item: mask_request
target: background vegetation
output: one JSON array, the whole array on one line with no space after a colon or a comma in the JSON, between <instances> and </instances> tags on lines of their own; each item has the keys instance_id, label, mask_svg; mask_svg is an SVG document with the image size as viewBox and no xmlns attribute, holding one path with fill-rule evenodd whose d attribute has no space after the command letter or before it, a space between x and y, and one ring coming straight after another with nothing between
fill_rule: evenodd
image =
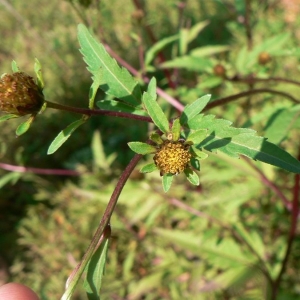
<instances>
[{"instance_id":1,"label":"background vegetation","mask_svg":"<svg viewBox=\"0 0 300 300\"><path fill-rule=\"evenodd\" d=\"M0 57L1 73L10 72L11 59L15 59L22 71L33 74L33 63L35 56L41 61L46 84L44 92L47 100L86 108L91 79L78 48L76 27L78 23L84 23L94 30L100 40L134 69L140 79L144 75L157 77L160 88L186 105L207 92L217 99L246 92L246 97L236 96L237 100L209 110L219 117L233 121L235 126L253 128L295 156L299 156L299 48L299 3L291 0L255 1L158 1L76 0L62 1L10 1L0 0L0 32L1 40ZM136 171L125 187L112 219L112 234L106 271L102 288L103 299L297 299L300 293L299 270L300 243L296 221L298 213L298 176L258 162L251 162L246 159L231 159L219 153L211 155L201 166L199 187L191 187L180 175L166 195L162 190L159 174L153 173L145 176ZM19 281L29 285L44 299L59 299L63 292L66 279L81 258L98 224L118 177L133 154L126 143L133 140L145 141L149 130L148 125L116 118L95 117L75 132L67 143L55 154L46 156L47 149L56 134L79 116L48 109L42 116L38 116L29 133L16 139L14 132L19 119L1 123L0 202L0 250L1 282ZM177 111L160 97L159 102L172 117ZM158 40L167 45L158 54L153 47ZM79 289L73 299L86 299L84 291ZM200 26L192 38L190 29L200 22ZM169 44L166 39L177 34L180 38ZM57 175L60 169L65 169L68 176ZM15 172L18 166L28 167L22 172ZM50 175L42 174L46 170L51 171Z\"/></svg>"}]
</instances>

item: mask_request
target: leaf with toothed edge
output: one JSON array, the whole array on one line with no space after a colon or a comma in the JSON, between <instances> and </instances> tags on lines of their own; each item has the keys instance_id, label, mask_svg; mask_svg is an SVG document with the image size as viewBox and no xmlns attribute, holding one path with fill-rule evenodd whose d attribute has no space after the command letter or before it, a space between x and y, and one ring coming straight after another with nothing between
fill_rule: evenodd
<instances>
[{"instance_id":1,"label":"leaf with toothed edge","mask_svg":"<svg viewBox=\"0 0 300 300\"><path fill-rule=\"evenodd\" d=\"M78 38L81 48L80 50L84 57L84 59L88 66L88 70L93 74L94 80L100 81L100 88L106 93L122 100L134 106L140 106L141 102L141 91L138 83L128 71L127 69L119 66L115 60L108 54L103 45L94 38L88 30L82 23L78 27ZM98 75L102 73L102 77ZM98 71L101 67L101 72Z\"/></svg>"},{"instance_id":2,"label":"leaf with toothed edge","mask_svg":"<svg viewBox=\"0 0 300 300\"><path fill-rule=\"evenodd\" d=\"M266 140L267 139L256 135L256 131L246 128L237 128L231 127L231 121L220 119L215 119L215 115L206 115L200 114L188 121L189 128L194 130L205 129L207 130L207 137L198 145L194 145L198 148L203 148L211 152L220 151L234 158L238 158L243 155L254 160L258 160L278 167L294 173L300 173L300 162L284 150Z\"/></svg>"}]
</instances>

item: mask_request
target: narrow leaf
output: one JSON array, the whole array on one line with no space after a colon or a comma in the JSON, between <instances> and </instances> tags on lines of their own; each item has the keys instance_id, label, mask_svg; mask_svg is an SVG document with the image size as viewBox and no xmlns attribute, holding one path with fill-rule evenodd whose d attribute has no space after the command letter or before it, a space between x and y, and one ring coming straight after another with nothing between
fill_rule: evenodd
<instances>
[{"instance_id":1,"label":"narrow leaf","mask_svg":"<svg viewBox=\"0 0 300 300\"><path fill-rule=\"evenodd\" d=\"M25 133L30 127L35 118L35 115L32 116L27 120L18 126L16 130L16 135L19 136Z\"/></svg>"},{"instance_id":2,"label":"narrow leaf","mask_svg":"<svg viewBox=\"0 0 300 300\"><path fill-rule=\"evenodd\" d=\"M178 140L180 136L180 129L181 127L179 119L175 119L173 122L171 131L172 133L172 140L174 141L178 141Z\"/></svg>"},{"instance_id":3,"label":"narrow leaf","mask_svg":"<svg viewBox=\"0 0 300 300\"><path fill-rule=\"evenodd\" d=\"M154 77L149 84L150 88L148 88L150 91L143 94L142 100L148 113L155 124L162 132L167 133L169 130L169 123L166 117L161 108L158 104L156 100L156 97L153 97L153 93L151 96L152 91L151 91L153 84L155 81Z\"/></svg>"},{"instance_id":4,"label":"narrow leaf","mask_svg":"<svg viewBox=\"0 0 300 300\"><path fill-rule=\"evenodd\" d=\"M174 175L170 174L164 174L162 178L163 189L165 193L166 192L170 189L173 179Z\"/></svg>"},{"instance_id":5,"label":"narrow leaf","mask_svg":"<svg viewBox=\"0 0 300 300\"><path fill-rule=\"evenodd\" d=\"M86 292L89 300L96 300L100 299L100 290L104 273L107 256L109 240L109 238L106 238L101 244L100 246L93 255L90 260L87 269L87 273L86 278L83 285Z\"/></svg>"},{"instance_id":6,"label":"narrow leaf","mask_svg":"<svg viewBox=\"0 0 300 300\"><path fill-rule=\"evenodd\" d=\"M86 120L85 119L81 119L74 122L69 125L57 135L57 136L52 142L48 149L47 153L48 155L52 154L60 148L68 139L71 135L78 127L86 122Z\"/></svg>"},{"instance_id":7,"label":"narrow leaf","mask_svg":"<svg viewBox=\"0 0 300 300\"><path fill-rule=\"evenodd\" d=\"M38 59L36 57L35 59L34 70L36 74L37 78L37 83L41 91L42 89L43 91L44 86L44 82L42 74L42 68L40 63Z\"/></svg>"},{"instance_id":8,"label":"narrow leaf","mask_svg":"<svg viewBox=\"0 0 300 300\"><path fill-rule=\"evenodd\" d=\"M155 163L150 163L144 166L140 169L140 172L145 173L149 173L154 171L157 170L157 165L156 167Z\"/></svg>"},{"instance_id":9,"label":"narrow leaf","mask_svg":"<svg viewBox=\"0 0 300 300\"><path fill-rule=\"evenodd\" d=\"M208 154L200 150L193 146L192 145L191 149L193 153L196 157L198 160L202 160L207 158L208 156Z\"/></svg>"},{"instance_id":10,"label":"narrow leaf","mask_svg":"<svg viewBox=\"0 0 300 300\"><path fill-rule=\"evenodd\" d=\"M5 114L0 117L0 122L2 122L10 119L20 117L18 115L10 114Z\"/></svg>"},{"instance_id":11,"label":"narrow leaf","mask_svg":"<svg viewBox=\"0 0 300 300\"><path fill-rule=\"evenodd\" d=\"M145 56L145 65L148 66L155 57L158 52L160 51L169 44L177 40L178 39L178 35L174 35L163 39L154 44L146 53Z\"/></svg>"},{"instance_id":12,"label":"narrow leaf","mask_svg":"<svg viewBox=\"0 0 300 300\"><path fill-rule=\"evenodd\" d=\"M196 172L189 168L188 168L184 170L184 172L189 182L194 185L198 186L200 183L199 177Z\"/></svg>"},{"instance_id":13,"label":"narrow leaf","mask_svg":"<svg viewBox=\"0 0 300 300\"><path fill-rule=\"evenodd\" d=\"M154 146L141 142L129 142L128 145L132 151L137 152L135 153L141 154L143 155L152 153L156 152L156 148Z\"/></svg>"},{"instance_id":14,"label":"narrow leaf","mask_svg":"<svg viewBox=\"0 0 300 300\"><path fill-rule=\"evenodd\" d=\"M185 107L181 115L180 119L180 123L183 125L185 124L191 119L200 113L205 107L210 100L211 96L212 95L208 94L197 99L197 100L190 104Z\"/></svg>"},{"instance_id":15,"label":"narrow leaf","mask_svg":"<svg viewBox=\"0 0 300 300\"><path fill-rule=\"evenodd\" d=\"M15 74L15 72L19 72L20 70L16 62L16 61L13 60L12 63L12 70Z\"/></svg>"},{"instance_id":16,"label":"narrow leaf","mask_svg":"<svg viewBox=\"0 0 300 300\"><path fill-rule=\"evenodd\" d=\"M209 23L209 21L203 21L198 23L194 25L193 25L189 31L188 36L188 43L192 42L195 38L196 39L199 34Z\"/></svg>"},{"instance_id":17,"label":"narrow leaf","mask_svg":"<svg viewBox=\"0 0 300 300\"><path fill-rule=\"evenodd\" d=\"M108 54L103 45L96 40L89 32L87 28L82 23L78 27L78 39L81 46L81 51L88 66L88 70L94 75L94 80L97 80L101 83L100 88L108 94L118 98L132 105L136 106L140 105L141 94L140 87L138 83L125 68L120 67L114 59ZM103 75L100 79L99 77L99 71L100 67Z\"/></svg>"},{"instance_id":18,"label":"narrow leaf","mask_svg":"<svg viewBox=\"0 0 300 300\"><path fill-rule=\"evenodd\" d=\"M204 71L212 67L213 66L211 61L206 58L199 57L195 57L188 55L184 55L186 56L177 57L172 60L164 62L164 63L159 66L162 68L181 68L186 69L192 71L200 71L198 72Z\"/></svg>"},{"instance_id":19,"label":"narrow leaf","mask_svg":"<svg viewBox=\"0 0 300 300\"><path fill-rule=\"evenodd\" d=\"M230 49L228 46L218 45L214 46L205 46L197 48L194 49L190 52L191 56L198 57L202 57L209 56L227 51L231 50Z\"/></svg>"}]
</instances>

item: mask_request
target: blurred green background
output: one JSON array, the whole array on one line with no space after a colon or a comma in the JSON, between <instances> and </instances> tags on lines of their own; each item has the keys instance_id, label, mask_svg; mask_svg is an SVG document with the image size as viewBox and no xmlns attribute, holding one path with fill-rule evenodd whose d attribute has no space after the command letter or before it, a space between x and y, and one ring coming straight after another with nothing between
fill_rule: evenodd
<instances>
[{"instance_id":1,"label":"blurred green background","mask_svg":"<svg viewBox=\"0 0 300 300\"><path fill-rule=\"evenodd\" d=\"M182 28L190 28L199 22L208 21L183 54L179 43L168 44L162 52L166 61L189 55L194 49L202 47L226 46L226 50L218 52L213 48L200 58L208 63L203 66L169 67L176 87L171 89L158 56L147 67L148 75L157 77L160 87L186 105L206 93L211 93L215 99L242 92L252 87L233 78L257 76L261 78L278 77L299 80L300 3L296 0L251 1L215 0L163 1L98 0L40 1L0 0L0 73L11 73L11 60L16 60L21 70L33 76L34 59L38 58L42 65L46 85L44 93L47 100L78 107L87 107L89 88L92 82L81 55L77 38L77 24L84 23L94 30L99 39L137 70L144 71L140 54L148 51L155 42L149 32L149 27L158 41L178 33L184 35ZM266 275L276 278L281 267L286 248L291 216L276 193L262 181L261 173L291 200L294 175L257 162L250 164L244 159L232 159L219 154L214 154L201 165L200 187L192 187L179 175L168 194L163 193L159 174L141 175L136 171L124 189L112 219L112 234L106 271L102 288L103 299L267 299L271 288ZM79 116L49 109L37 118L27 134L16 138L15 129L21 121L16 119L1 123L0 150L0 284L10 281L17 281L29 285L44 299L59 299L63 292L66 279L83 255L96 228L120 174L133 155L126 143L130 141L145 141L149 130L148 125L126 120L106 117L94 117L76 131L69 140L55 154L47 156L47 150L51 142L60 131ZM264 134L278 110L291 107L291 100L274 94L258 94L210 111L218 116L233 121L235 126L251 127ZM299 267L300 241L297 235L280 287L277 299L300 299ZM79 176L46 176L29 172L17 173L6 171L3 164L48 169L71 169L80 172ZM296 157L299 146L299 119L278 144ZM300 87L288 83L260 82L255 88L270 88L286 92L297 99ZM263 44L266 40L287 32L289 37L278 39L278 47L274 51ZM263 64L257 56L264 51L272 55L270 60ZM174 116L176 112L162 99L158 99L170 116ZM86 299L83 289L79 288L73 299ZM218 65L226 69L228 80L214 68ZM247 18L252 37L247 39ZM251 10L247 17L247 7L250 2ZM247 65L254 53L255 60ZM247 46L255 50L246 52ZM98 100L105 96L98 93Z\"/></svg>"}]
</instances>

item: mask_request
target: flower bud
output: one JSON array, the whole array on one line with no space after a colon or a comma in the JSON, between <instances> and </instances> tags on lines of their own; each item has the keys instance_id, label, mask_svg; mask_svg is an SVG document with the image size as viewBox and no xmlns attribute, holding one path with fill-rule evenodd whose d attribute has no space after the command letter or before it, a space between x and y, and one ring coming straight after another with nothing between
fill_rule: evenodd
<instances>
[{"instance_id":1,"label":"flower bud","mask_svg":"<svg viewBox=\"0 0 300 300\"><path fill-rule=\"evenodd\" d=\"M39 112L44 102L44 97L42 92L37 85L32 77L22 72L16 72L12 74L4 74L0 80L0 111L21 116L28 114L35 114Z\"/></svg>"},{"instance_id":2,"label":"flower bud","mask_svg":"<svg viewBox=\"0 0 300 300\"><path fill-rule=\"evenodd\" d=\"M270 62L272 58L271 55L267 52L261 52L258 57L258 61L260 65L265 65Z\"/></svg>"}]
</instances>

